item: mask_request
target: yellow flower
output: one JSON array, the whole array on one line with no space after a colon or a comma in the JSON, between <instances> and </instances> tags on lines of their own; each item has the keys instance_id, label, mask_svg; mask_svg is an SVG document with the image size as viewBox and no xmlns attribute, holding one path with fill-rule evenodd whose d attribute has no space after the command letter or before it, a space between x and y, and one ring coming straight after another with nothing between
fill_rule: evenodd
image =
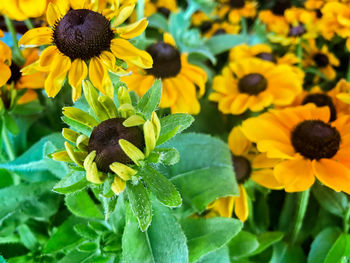
<instances>
[{"instance_id":1,"label":"yellow flower","mask_svg":"<svg viewBox=\"0 0 350 263\"><path fill-rule=\"evenodd\" d=\"M305 45L303 45L306 52L306 55L303 60L303 66L306 67L311 66L315 67L329 79L332 80L336 77L336 72L333 67L334 66L338 67L340 63L336 56L330 52L329 51L327 45L324 44L321 48L318 48L314 39L310 39Z\"/></svg>"},{"instance_id":2,"label":"yellow flower","mask_svg":"<svg viewBox=\"0 0 350 263\"><path fill-rule=\"evenodd\" d=\"M247 194L244 185L246 180L250 179L259 184L270 189L282 189L283 187L276 179L273 174L273 166L280 161L277 159L269 159L263 154L257 155L255 149L243 133L240 126L232 128L228 138L228 144L232 153L232 160L234 167L236 179L239 184L239 196L235 197L226 197L220 198L207 207L211 210L211 215L216 214L225 217L232 217L233 208L236 215L243 223L248 218L249 212Z\"/></svg>"},{"instance_id":3,"label":"yellow flower","mask_svg":"<svg viewBox=\"0 0 350 263\"><path fill-rule=\"evenodd\" d=\"M10 77L11 75L11 71L9 67L9 66L11 63L11 54L12 54L11 50L6 44L1 41L0 42L0 87L6 83ZM0 31L0 34L2 34L2 31Z\"/></svg>"},{"instance_id":4,"label":"yellow flower","mask_svg":"<svg viewBox=\"0 0 350 263\"><path fill-rule=\"evenodd\" d=\"M223 69L222 74L215 77L213 81L213 88L214 92L208 96L210 100L218 102L218 106L220 111L226 114L241 114L248 110L258 112L271 105L287 105L292 103L294 99L302 90L302 82L299 76L292 70L290 66L284 65L275 65L270 62L255 58L251 58L233 63Z\"/></svg>"},{"instance_id":5,"label":"yellow flower","mask_svg":"<svg viewBox=\"0 0 350 263\"><path fill-rule=\"evenodd\" d=\"M128 1L113 12L110 10L104 10L100 13L87 9L83 1L74 1L74 6L71 7L68 0L62 0L55 5L50 3L46 13L48 22L51 27L45 27L35 28L25 33L18 43L22 46L29 47L44 45L49 45L41 54L39 60L28 67L39 68L48 72L48 76L45 82L45 89L49 97L55 97L62 87L64 81L68 74L68 83L72 86L73 92L73 101L76 101L81 95L81 85L83 80L88 76L91 81L102 93L112 97L113 95L113 86L108 71L116 74L125 73L123 69L116 65L116 58L121 59L129 63L137 65L143 68L150 68L152 65L152 58L147 52L137 49L127 40L141 34L145 29L148 22L144 19L133 24L115 28L111 28L109 19L116 17L113 21L113 25L118 26L126 20L133 10L135 5L134 1ZM108 13L108 17L103 15Z\"/></svg>"},{"instance_id":6,"label":"yellow flower","mask_svg":"<svg viewBox=\"0 0 350 263\"><path fill-rule=\"evenodd\" d=\"M144 7L144 15L145 17L149 17L158 12L167 18L168 18L171 12L176 12L177 10L177 4L176 0L145 0ZM133 22L137 20L137 14L135 10L130 17L130 21Z\"/></svg>"},{"instance_id":7,"label":"yellow flower","mask_svg":"<svg viewBox=\"0 0 350 263\"><path fill-rule=\"evenodd\" d=\"M62 132L64 138L69 142L65 142L65 151L60 151L52 154L52 158L59 161L72 162L86 170L86 177L88 181L97 184L102 184L108 178L108 174L113 174L114 176L111 188L114 193L118 195L125 187L125 182L131 179L137 172L134 168L141 165L141 162L148 157L155 147L160 134L161 127L157 114L153 112L151 118L147 120L140 116L135 114L135 110L131 103L131 99L126 88L122 87L118 90L119 107L117 108L112 99L107 96L99 95L90 83L87 80L83 85L85 97L96 118L86 112L74 107L67 107L63 108L63 114L69 119L84 125L90 131L88 135L76 132L65 127ZM74 146L69 143L74 143Z\"/></svg>"},{"instance_id":8,"label":"yellow flower","mask_svg":"<svg viewBox=\"0 0 350 263\"><path fill-rule=\"evenodd\" d=\"M314 104L307 104L307 105L279 110L272 110L257 117L249 119L243 122L242 129L245 135L253 142L257 144L257 149L261 152L266 153L267 157L281 159L281 162L274 166L274 174L276 178L284 187L287 192L305 191L312 186L316 178L325 185L337 191L343 191L350 194L350 162L349 158L350 148L349 138L350 138L349 116L343 116L329 124L330 112L328 107L317 108Z\"/></svg>"},{"instance_id":9,"label":"yellow flower","mask_svg":"<svg viewBox=\"0 0 350 263\"><path fill-rule=\"evenodd\" d=\"M272 10L261 10L259 13L259 19L265 24L266 24L268 31L271 31L280 34L284 32L287 27L288 29L288 23L284 15L286 10L292 7L290 1L277 0L276 2L275 0L274 6L270 9Z\"/></svg>"},{"instance_id":10,"label":"yellow flower","mask_svg":"<svg viewBox=\"0 0 350 263\"><path fill-rule=\"evenodd\" d=\"M242 17L250 18L255 16L256 14L256 10L257 2L253 1L238 0L234 1L226 0L221 0L219 1L221 5L218 6L218 10L217 12L220 18L224 18L227 14L228 16L228 20L232 23L239 23Z\"/></svg>"},{"instance_id":11,"label":"yellow flower","mask_svg":"<svg viewBox=\"0 0 350 263\"><path fill-rule=\"evenodd\" d=\"M240 29L240 25L238 24L233 24L228 22L222 21L224 22L213 22L211 25L209 30L204 33L204 36L208 38L209 38L212 36L222 34L235 34L239 33Z\"/></svg>"},{"instance_id":12,"label":"yellow flower","mask_svg":"<svg viewBox=\"0 0 350 263\"><path fill-rule=\"evenodd\" d=\"M205 84L207 80L207 76L204 70L199 67L189 64L187 60L187 54L180 54L180 51L176 48L174 40L169 33L164 33L164 40L151 45L146 49L151 55L154 61L153 68L145 70L143 70L137 67L130 67L132 74L128 76L121 77L121 80L126 83L129 89L136 91L141 97L150 88L156 78L160 78L163 86L163 90L160 103L160 107L165 108L170 107L172 113L186 113L197 114L200 110L200 106L197 98L203 95L205 91ZM196 87L197 85L199 89L199 94L197 94Z\"/></svg>"},{"instance_id":13,"label":"yellow flower","mask_svg":"<svg viewBox=\"0 0 350 263\"><path fill-rule=\"evenodd\" d=\"M29 18L34 18L39 17L43 15L46 9L48 2L47 0L8 0L4 1L0 1L0 13L4 14L11 18L12 19L16 20L21 21L25 20Z\"/></svg>"}]
</instances>

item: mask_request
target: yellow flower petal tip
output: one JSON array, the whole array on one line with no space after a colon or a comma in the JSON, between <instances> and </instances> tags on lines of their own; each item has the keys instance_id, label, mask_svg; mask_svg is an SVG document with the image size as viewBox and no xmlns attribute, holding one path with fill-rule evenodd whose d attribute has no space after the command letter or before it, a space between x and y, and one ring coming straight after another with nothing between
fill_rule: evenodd
<instances>
[{"instance_id":1,"label":"yellow flower petal tip","mask_svg":"<svg viewBox=\"0 0 350 263\"><path fill-rule=\"evenodd\" d=\"M136 165L140 165L139 162L140 161L145 159L145 156L143 152L131 143L126 140L122 139L120 139L119 142L119 144L124 152Z\"/></svg>"},{"instance_id":2,"label":"yellow flower petal tip","mask_svg":"<svg viewBox=\"0 0 350 263\"><path fill-rule=\"evenodd\" d=\"M109 166L112 171L116 174L122 179L125 181L130 180L132 176L136 175L137 173L137 171L128 166L121 163L115 162Z\"/></svg>"},{"instance_id":3,"label":"yellow flower petal tip","mask_svg":"<svg viewBox=\"0 0 350 263\"><path fill-rule=\"evenodd\" d=\"M117 195L118 195L124 190L126 185L125 181L124 181L118 177L114 177L114 180L111 186L112 191Z\"/></svg>"}]
</instances>

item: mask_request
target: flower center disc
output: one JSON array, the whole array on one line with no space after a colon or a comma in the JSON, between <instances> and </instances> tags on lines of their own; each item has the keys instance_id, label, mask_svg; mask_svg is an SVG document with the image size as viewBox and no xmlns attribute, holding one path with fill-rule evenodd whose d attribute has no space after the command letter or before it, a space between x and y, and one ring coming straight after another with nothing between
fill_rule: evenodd
<instances>
[{"instance_id":1,"label":"flower center disc","mask_svg":"<svg viewBox=\"0 0 350 263\"><path fill-rule=\"evenodd\" d=\"M300 22L298 26L291 27L289 31L289 36L295 37L303 35L306 31L304 25L301 23Z\"/></svg>"},{"instance_id":2,"label":"flower center disc","mask_svg":"<svg viewBox=\"0 0 350 263\"><path fill-rule=\"evenodd\" d=\"M332 98L325 94L320 93L316 93L314 94L310 94L303 99L302 104L303 105L307 104L308 103L313 103L317 106L320 107L324 106L328 106L330 111L330 121L334 121L336 118L336 110L332 100Z\"/></svg>"},{"instance_id":3,"label":"flower center disc","mask_svg":"<svg viewBox=\"0 0 350 263\"><path fill-rule=\"evenodd\" d=\"M259 58L265 61L269 61L274 63L278 62L277 61L274 55L270 53L266 52L262 52L258 54L255 57Z\"/></svg>"},{"instance_id":4,"label":"flower center disc","mask_svg":"<svg viewBox=\"0 0 350 263\"><path fill-rule=\"evenodd\" d=\"M111 40L113 39L114 35L113 31L110 28L110 21L102 15L93 11L85 9L77 9L75 10L69 10L65 16L58 22L54 29L53 38L55 44L59 50L61 52L73 60L78 58L83 60L87 60L99 56L102 52L110 49Z\"/></svg>"},{"instance_id":5,"label":"flower center disc","mask_svg":"<svg viewBox=\"0 0 350 263\"><path fill-rule=\"evenodd\" d=\"M20 68L13 60L10 66L11 74L11 76L7 82L7 84L11 84L13 82L16 84L20 78L21 78L22 74L20 70Z\"/></svg>"},{"instance_id":6,"label":"flower center disc","mask_svg":"<svg viewBox=\"0 0 350 263\"><path fill-rule=\"evenodd\" d=\"M157 78L163 78L174 77L180 72L181 68L181 60L179 51L171 45L163 42L159 42L149 46L146 50L153 58L153 67L150 69L145 69L149 74L153 75Z\"/></svg>"},{"instance_id":7,"label":"flower center disc","mask_svg":"<svg viewBox=\"0 0 350 263\"><path fill-rule=\"evenodd\" d=\"M298 124L293 131L291 135L291 141L294 148L296 152L298 152L303 156L311 160L318 160L322 158L330 158L334 156L339 149L341 138L339 133L337 129L322 121L318 120L307 120Z\"/></svg>"},{"instance_id":8,"label":"flower center disc","mask_svg":"<svg viewBox=\"0 0 350 263\"><path fill-rule=\"evenodd\" d=\"M241 93L246 93L252 95L256 95L263 91L267 88L267 81L265 77L261 75L256 73L246 75L238 81L238 88Z\"/></svg>"},{"instance_id":9,"label":"flower center disc","mask_svg":"<svg viewBox=\"0 0 350 263\"><path fill-rule=\"evenodd\" d=\"M318 53L314 55L313 58L317 66L321 68L324 67L326 67L329 63L329 59L327 55L320 53Z\"/></svg>"},{"instance_id":10,"label":"flower center disc","mask_svg":"<svg viewBox=\"0 0 350 263\"><path fill-rule=\"evenodd\" d=\"M242 184L243 183L247 180L248 180L251 174L252 170L250 162L248 159L242 156L238 156L232 155L232 160L234 167L235 175L238 183Z\"/></svg>"},{"instance_id":11,"label":"flower center disc","mask_svg":"<svg viewBox=\"0 0 350 263\"><path fill-rule=\"evenodd\" d=\"M277 0L272 8L273 15L274 14L278 16L283 16L286 9L291 8L291 4L289 0L279 0L278 2Z\"/></svg>"},{"instance_id":12,"label":"flower center disc","mask_svg":"<svg viewBox=\"0 0 350 263\"><path fill-rule=\"evenodd\" d=\"M96 155L95 160L97 167L100 171L109 172L109 165L115 162L119 162L125 164L132 163L131 159L127 156L121 148L119 144L119 139L124 139L131 143L140 149L143 149L144 145L144 140L142 132L138 127L125 127L122 123L126 120L123 118L112 118L114 119L109 119L102 122L96 127L93 130L89 140L88 148L88 152L96 151Z\"/></svg>"},{"instance_id":13,"label":"flower center disc","mask_svg":"<svg viewBox=\"0 0 350 263\"><path fill-rule=\"evenodd\" d=\"M230 0L230 7L233 9L243 8L245 4L245 1L243 0Z\"/></svg>"}]
</instances>

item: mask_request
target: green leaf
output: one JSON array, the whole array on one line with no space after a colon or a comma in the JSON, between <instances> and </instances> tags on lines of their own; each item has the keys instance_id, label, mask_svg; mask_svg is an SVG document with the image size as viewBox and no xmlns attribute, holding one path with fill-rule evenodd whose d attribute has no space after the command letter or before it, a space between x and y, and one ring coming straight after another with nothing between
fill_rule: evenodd
<instances>
[{"instance_id":1,"label":"green leaf","mask_svg":"<svg viewBox=\"0 0 350 263\"><path fill-rule=\"evenodd\" d=\"M206 45L210 50L212 54L216 55L224 52L231 49L232 48L243 43L247 43L249 39L247 36L240 35L226 34L220 34L222 35L217 35L212 37L206 41Z\"/></svg>"},{"instance_id":2,"label":"green leaf","mask_svg":"<svg viewBox=\"0 0 350 263\"><path fill-rule=\"evenodd\" d=\"M139 181L135 183L128 181L127 183L127 187L126 187L130 203L131 209L133 213L137 219L139 223L140 228L142 231L146 231L150 224L152 220L152 208L150 200L147 192L141 181Z\"/></svg>"},{"instance_id":3,"label":"green leaf","mask_svg":"<svg viewBox=\"0 0 350 263\"><path fill-rule=\"evenodd\" d=\"M182 201L179 193L173 184L164 176L150 166L144 166L137 174L142 178L146 185L157 198L160 202L169 207L176 207L181 206Z\"/></svg>"},{"instance_id":4,"label":"green leaf","mask_svg":"<svg viewBox=\"0 0 350 263\"><path fill-rule=\"evenodd\" d=\"M82 252L77 249L68 253L68 254L58 261L58 263L78 263L76 262L82 263L86 263L90 262L92 263L93 257L97 254L94 252ZM96 263L98 262L93 262Z\"/></svg>"},{"instance_id":5,"label":"green leaf","mask_svg":"<svg viewBox=\"0 0 350 263\"><path fill-rule=\"evenodd\" d=\"M181 158L177 164L171 166L159 168L162 174L165 174L174 184L182 196L184 205L192 209L192 213L197 212L201 212L205 210L208 204L220 197L234 195L238 195L238 190L233 170L230 151L227 145L222 141L207 135L191 133L179 135L164 145L164 147L171 148L175 148L179 151Z\"/></svg>"},{"instance_id":6,"label":"green leaf","mask_svg":"<svg viewBox=\"0 0 350 263\"><path fill-rule=\"evenodd\" d=\"M179 262L184 263L188 263L188 250L186 244L186 238L174 216L171 214L171 210L155 200L152 203L154 210L153 220L151 225L144 233L139 230L137 221L131 212L129 205L126 206L126 226L123 234L122 247L122 255L123 259L122 262L129 263L139 262L146 263L150 262L175 263Z\"/></svg>"},{"instance_id":7,"label":"green leaf","mask_svg":"<svg viewBox=\"0 0 350 263\"><path fill-rule=\"evenodd\" d=\"M154 27L160 29L165 32L169 31L168 30L168 22L166 18L163 15L156 13L154 14L148 18L149 24L148 22L148 27Z\"/></svg>"},{"instance_id":8,"label":"green leaf","mask_svg":"<svg viewBox=\"0 0 350 263\"><path fill-rule=\"evenodd\" d=\"M74 214L80 217L91 218L104 219L103 213L101 211L94 202L86 191L81 191L77 192L66 195L65 199L65 203L68 209Z\"/></svg>"},{"instance_id":9,"label":"green leaf","mask_svg":"<svg viewBox=\"0 0 350 263\"><path fill-rule=\"evenodd\" d=\"M120 235L123 233L125 224L125 208L124 195L125 191L123 191L118 197L116 206L114 212L112 212L108 219L108 221L110 224L114 232L120 234Z\"/></svg>"},{"instance_id":10,"label":"green leaf","mask_svg":"<svg viewBox=\"0 0 350 263\"><path fill-rule=\"evenodd\" d=\"M77 131L75 132L80 132L86 135L86 136L90 136L92 129L89 127L85 125L73 120L68 118L69 117L64 116L60 118L71 128L71 129Z\"/></svg>"},{"instance_id":11,"label":"green leaf","mask_svg":"<svg viewBox=\"0 0 350 263\"><path fill-rule=\"evenodd\" d=\"M229 252L228 248L227 246L223 246L223 247L208 254L202 257L197 263L230 263Z\"/></svg>"},{"instance_id":12,"label":"green leaf","mask_svg":"<svg viewBox=\"0 0 350 263\"><path fill-rule=\"evenodd\" d=\"M104 222L105 221L100 222L96 221L89 221L88 224L91 228L97 232L102 233L107 232L105 231L109 231L109 230L106 226Z\"/></svg>"},{"instance_id":13,"label":"green leaf","mask_svg":"<svg viewBox=\"0 0 350 263\"><path fill-rule=\"evenodd\" d=\"M70 216L64 223L58 227L56 232L52 235L51 236L49 240L46 244L43 250L44 255L45 254L49 254L57 252L79 241L81 238L74 230L74 226L79 223L82 223L83 219Z\"/></svg>"},{"instance_id":14,"label":"green leaf","mask_svg":"<svg viewBox=\"0 0 350 263\"><path fill-rule=\"evenodd\" d=\"M25 214L30 216L30 217L47 218L51 216L57 212L58 206L59 201L60 203L60 198L57 198L57 194L50 192L54 183L52 182L42 182L38 183L22 183L18 185L11 186L6 188L0 189L0 224L5 219L10 216L14 214L18 215Z\"/></svg>"},{"instance_id":15,"label":"green leaf","mask_svg":"<svg viewBox=\"0 0 350 263\"><path fill-rule=\"evenodd\" d=\"M331 213L340 217L343 217L347 207L347 197L344 193L340 192L336 192L333 190L318 183L316 183L312 188L312 192L314 196L315 197L322 208Z\"/></svg>"},{"instance_id":16,"label":"green leaf","mask_svg":"<svg viewBox=\"0 0 350 263\"><path fill-rule=\"evenodd\" d=\"M83 252L93 252L97 250L98 248L98 246L96 242L86 242L82 244L77 247L78 249L79 250Z\"/></svg>"},{"instance_id":17,"label":"green leaf","mask_svg":"<svg viewBox=\"0 0 350 263\"><path fill-rule=\"evenodd\" d=\"M296 246L288 245L287 244L282 242L279 242L274 245L273 254L271 259L269 263L294 263L298 262L299 263L306 262L306 259L303 250L300 246Z\"/></svg>"},{"instance_id":18,"label":"green leaf","mask_svg":"<svg viewBox=\"0 0 350 263\"><path fill-rule=\"evenodd\" d=\"M6 263L6 261L0 254L0 263Z\"/></svg>"},{"instance_id":19,"label":"green leaf","mask_svg":"<svg viewBox=\"0 0 350 263\"><path fill-rule=\"evenodd\" d=\"M136 109L148 119L150 119L153 111L155 111L159 104L162 92L162 84L160 79L157 79L152 86L144 95L137 104Z\"/></svg>"},{"instance_id":20,"label":"green leaf","mask_svg":"<svg viewBox=\"0 0 350 263\"><path fill-rule=\"evenodd\" d=\"M324 261L324 263L332 263L341 261L342 258L346 256L349 256L350 252L349 250L350 244L350 239L349 239L347 234L343 233L342 233L335 242L329 251Z\"/></svg>"},{"instance_id":21,"label":"green leaf","mask_svg":"<svg viewBox=\"0 0 350 263\"><path fill-rule=\"evenodd\" d=\"M157 145L161 145L163 143L167 141L177 134L180 133L189 127L193 123L194 119L191 115L182 113L175 113L177 114L172 114L160 119L161 126L161 130L160 135L157 141Z\"/></svg>"},{"instance_id":22,"label":"green leaf","mask_svg":"<svg viewBox=\"0 0 350 263\"><path fill-rule=\"evenodd\" d=\"M7 113L6 112L3 116L3 121L6 128L9 132L15 135L19 133L19 128L15 120L12 116Z\"/></svg>"},{"instance_id":23,"label":"green leaf","mask_svg":"<svg viewBox=\"0 0 350 263\"><path fill-rule=\"evenodd\" d=\"M185 234L187 238L187 242L189 251L189 256L190 262L195 262L200 259L204 256L211 252L216 250L222 247L226 244L240 231L242 227L242 223L238 220L231 218L221 218L217 218L205 219L185 219L181 221L181 225Z\"/></svg>"},{"instance_id":24,"label":"green leaf","mask_svg":"<svg viewBox=\"0 0 350 263\"><path fill-rule=\"evenodd\" d=\"M75 232L79 234L81 237L85 237L86 239L93 240L97 238L98 236L98 235L92 228L87 225L83 224L78 224L74 226L74 228Z\"/></svg>"},{"instance_id":25,"label":"green leaf","mask_svg":"<svg viewBox=\"0 0 350 263\"><path fill-rule=\"evenodd\" d=\"M259 245L257 249L252 253L252 255L256 255L259 254L270 246L279 241L283 238L284 234L283 232L279 232L275 231L277 232L266 232L261 234L257 237L258 239Z\"/></svg>"},{"instance_id":26,"label":"green leaf","mask_svg":"<svg viewBox=\"0 0 350 263\"><path fill-rule=\"evenodd\" d=\"M38 242L36 238L33 233L27 225L23 224L17 227L18 234L19 232L20 239L24 246L30 250L34 250L38 245Z\"/></svg>"},{"instance_id":27,"label":"green leaf","mask_svg":"<svg viewBox=\"0 0 350 263\"><path fill-rule=\"evenodd\" d=\"M324 262L325 259L329 251L332 247L333 245L341 234L341 231L336 227L328 227L320 232L315 238L312 243L310 251L308 255L308 263L315 263Z\"/></svg>"},{"instance_id":28,"label":"green leaf","mask_svg":"<svg viewBox=\"0 0 350 263\"><path fill-rule=\"evenodd\" d=\"M257 237L254 235L250 233L245 231L242 231L236 235L229 243L228 245L230 253L230 258L234 260L247 256L251 254L259 247L259 243Z\"/></svg>"},{"instance_id":29,"label":"green leaf","mask_svg":"<svg viewBox=\"0 0 350 263\"><path fill-rule=\"evenodd\" d=\"M11 173L5 169L0 169L0 179L1 177L0 184L0 189L6 187L7 187L13 184L13 179Z\"/></svg>"},{"instance_id":30,"label":"green leaf","mask_svg":"<svg viewBox=\"0 0 350 263\"><path fill-rule=\"evenodd\" d=\"M88 185L88 181L86 179L86 173L84 172L73 171L68 174L60 181L53 187L53 191L58 192L56 193L67 194L72 193L83 189Z\"/></svg>"},{"instance_id":31,"label":"green leaf","mask_svg":"<svg viewBox=\"0 0 350 263\"><path fill-rule=\"evenodd\" d=\"M0 164L0 168L4 168L10 171L14 172L19 175L24 179L30 181L46 181L50 180L55 179L54 175L59 178L62 178L68 172L68 168L66 164L62 162L58 162L51 159L47 157L48 154L57 150L64 148L64 139L59 133L55 133L41 139L40 141L36 143L31 147L23 154L19 157L13 161L8 163Z\"/></svg>"},{"instance_id":32,"label":"green leaf","mask_svg":"<svg viewBox=\"0 0 350 263\"><path fill-rule=\"evenodd\" d=\"M13 110L12 109L11 113L21 115L30 115L37 114L43 111L44 108L41 105L39 101L33 101L28 103L22 104L17 104Z\"/></svg>"}]
</instances>

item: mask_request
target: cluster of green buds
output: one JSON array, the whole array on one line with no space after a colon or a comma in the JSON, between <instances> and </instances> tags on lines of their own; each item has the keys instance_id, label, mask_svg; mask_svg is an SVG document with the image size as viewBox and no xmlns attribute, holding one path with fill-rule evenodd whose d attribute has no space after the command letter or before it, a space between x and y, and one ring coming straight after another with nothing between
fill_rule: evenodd
<instances>
[{"instance_id":1,"label":"cluster of green buds","mask_svg":"<svg viewBox=\"0 0 350 263\"><path fill-rule=\"evenodd\" d=\"M99 94L89 81L83 81L84 98L73 107L63 107L63 121L68 124L71 128L64 128L62 133L65 140L65 150L55 152L50 156L55 160L69 162L72 169L86 172L86 180L90 182L91 186L102 185L104 190L108 186L110 191L104 191L104 197L109 198L119 194L126 190L130 205L134 214L138 219L141 230L145 231L151 222L152 212L150 197L150 192L162 203L169 207L179 207L182 202L181 197L175 187L165 176L158 172L156 168L158 164L172 165L179 161L179 154L175 148L163 148L159 146L193 123L193 118L186 114L169 115L159 120L155 111L158 106L161 95L161 83L158 79L149 91L139 100L136 95L132 96L124 86L119 87L116 101L107 96ZM182 118L187 120L185 126L180 124Z\"/></svg>"}]
</instances>

